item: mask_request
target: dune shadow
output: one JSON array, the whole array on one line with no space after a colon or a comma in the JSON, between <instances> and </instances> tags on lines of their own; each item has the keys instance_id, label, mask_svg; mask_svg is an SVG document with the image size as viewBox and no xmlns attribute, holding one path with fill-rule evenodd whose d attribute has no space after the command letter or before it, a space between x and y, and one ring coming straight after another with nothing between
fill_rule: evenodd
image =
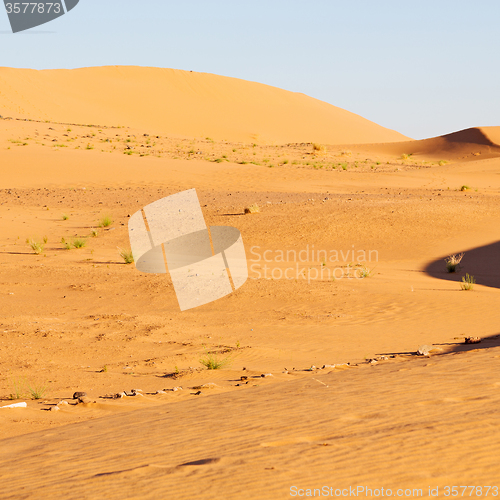
<instances>
[{"instance_id":1,"label":"dune shadow","mask_svg":"<svg viewBox=\"0 0 500 500\"><path fill-rule=\"evenodd\" d=\"M468 344L463 342L451 343L437 343L432 345L438 347L443 348L443 353L446 354L458 352L464 352L474 350L480 350L498 347L500 347L500 334L498 334L485 337L483 337L480 343Z\"/></svg>"},{"instance_id":2,"label":"dune shadow","mask_svg":"<svg viewBox=\"0 0 500 500\"><path fill-rule=\"evenodd\" d=\"M466 344L465 342L456 342L434 343L433 342L432 347L441 348L441 352L433 354L433 356L445 355L462 352L500 347L500 334L496 334L481 338L481 342L477 343ZM420 357L417 351L400 351L398 352L384 352L375 354L378 356L393 356Z\"/></svg>"},{"instance_id":3,"label":"dune shadow","mask_svg":"<svg viewBox=\"0 0 500 500\"><path fill-rule=\"evenodd\" d=\"M500 241L488 245L467 250L460 250L456 253L464 252L464 256L456 272L450 273L446 270L445 258L448 256L443 256L439 259L428 264L425 269L426 273L435 278L460 283L463 277L467 273L475 278L477 284L495 288L500 288Z\"/></svg>"}]
</instances>

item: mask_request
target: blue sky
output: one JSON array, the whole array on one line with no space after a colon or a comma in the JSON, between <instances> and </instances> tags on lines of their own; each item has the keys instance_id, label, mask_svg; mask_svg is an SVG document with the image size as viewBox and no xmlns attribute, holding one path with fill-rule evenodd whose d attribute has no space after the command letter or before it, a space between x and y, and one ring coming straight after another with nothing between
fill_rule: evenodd
<instances>
[{"instance_id":1,"label":"blue sky","mask_svg":"<svg viewBox=\"0 0 500 500\"><path fill-rule=\"evenodd\" d=\"M417 139L443 134L473 126L500 125L500 2L496 0L438 0L400 1L332 0L81 0L75 9L57 20L24 33L12 34L5 10L0 5L0 66L46 69L109 65L132 65L165 67L212 73L255 81L306 94L359 114L382 125Z\"/></svg>"}]
</instances>

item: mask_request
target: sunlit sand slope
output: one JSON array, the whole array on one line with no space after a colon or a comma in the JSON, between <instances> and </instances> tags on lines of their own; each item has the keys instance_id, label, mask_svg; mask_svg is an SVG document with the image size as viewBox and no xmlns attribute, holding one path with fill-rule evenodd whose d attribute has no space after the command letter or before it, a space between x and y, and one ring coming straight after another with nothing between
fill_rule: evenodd
<instances>
[{"instance_id":1,"label":"sunlit sand slope","mask_svg":"<svg viewBox=\"0 0 500 500\"><path fill-rule=\"evenodd\" d=\"M402 141L408 138L347 111L305 95L253 82L209 74L169 69L134 67L97 67L71 70L49 70L41 71L22 69L0 68L0 115L83 124L124 125L152 130L160 133L258 143L319 142L334 144Z\"/></svg>"}]
</instances>

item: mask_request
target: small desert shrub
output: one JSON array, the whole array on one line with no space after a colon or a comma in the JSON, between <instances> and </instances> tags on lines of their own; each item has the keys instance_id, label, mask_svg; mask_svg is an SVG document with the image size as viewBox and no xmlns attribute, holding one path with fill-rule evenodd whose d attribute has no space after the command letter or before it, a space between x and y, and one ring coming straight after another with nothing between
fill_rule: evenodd
<instances>
[{"instance_id":1,"label":"small desert shrub","mask_svg":"<svg viewBox=\"0 0 500 500\"><path fill-rule=\"evenodd\" d=\"M462 185L460 189L460 191L464 191L472 189L471 188L471 187L467 185Z\"/></svg>"},{"instance_id":2,"label":"small desert shrub","mask_svg":"<svg viewBox=\"0 0 500 500\"><path fill-rule=\"evenodd\" d=\"M244 213L247 214L259 213L260 212L260 208L259 207L257 204L252 204L244 209Z\"/></svg>"},{"instance_id":3,"label":"small desert shrub","mask_svg":"<svg viewBox=\"0 0 500 500\"><path fill-rule=\"evenodd\" d=\"M32 250L37 255L42 253L44 246L44 244L40 242L30 238L25 241Z\"/></svg>"},{"instance_id":4,"label":"small desert shrub","mask_svg":"<svg viewBox=\"0 0 500 500\"><path fill-rule=\"evenodd\" d=\"M82 238L78 238L73 240L72 244L74 248L82 248L86 246L86 240Z\"/></svg>"},{"instance_id":5,"label":"small desert shrub","mask_svg":"<svg viewBox=\"0 0 500 500\"><path fill-rule=\"evenodd\" d=\"M372 270L369 269L365 266L364 266L359 269L356 270L359 279L360 278L365 278L369 277L372 273Z\"/></svg>"},{"instance_id":6,"label":"small desert shrub","mask_svg":"<svg viewBox=\"0 0 500 500\"><path fill-rule=\"evenodd\" d=\"M70 217L66 214L63 214L62 216L62 220L68 220L69 218Z\"/></svg>"},{"instance_id":7,"label":"small desert shrub","mask_svg":"<svg viewBox=\"0 0 500 500\"><path fill-rule=\"evenodd\" d=\"M86 149L89 150L93 150L94 148L94 146L90 144L87 144Z\"/></svg>"},{"instance_id":8,"label":"small desert shrub","mask_svg":"<svg viewBox=\"0 0 500 500\"><path fill-rule=\"evenodd\" d=\"M473 290L474 286L476 282L474 276L470 275L466 272L466 276L462 277L461 289L464 290Z\"/></svg>"},{"instance_id":9,"label":"small desert shrub","mask_svg":"<svg viewBox=\"0 0 500 500\"><path fill-rule=\"evenodd\" d=\"M205 356L199 360L201 364L207 368L208 370L212 370L221 369L229 365L232 361L229 356L221 358L216 354L211 353L207 351Z\"/></svg>"},{"instance_id":10,"label":"small desert shrub","mask_svg":"<svg viewBox=\"0 0 500 500\"><path fill-rule=\"evenodd\" d=\"M36 383L32 384L28 382L27 387L29 392L32 398L36 400L41 399L43 398L47 391L48 387L46 384Z\"/></svg>"},{"instance_id":11,"label":"small desert shrub","mask_svg":"<svg viewBox=\"0 0 500 500\"><path fill-rule=\"evenodd\" d=\"M440 160L438 163L439 166L442 166L448 163L448 161L444 160Z\"/></svg>"},{"instance_id":12,"label":"small desert shrub","mask_svg":"<svg viewBox=\"0 0 500 500\"><path fill-rule=\"evenodd\" d=\"M99 222L99 227L109 227L113 222L112 218L108 215L106 215L102 217Z\"/></svg>"},{"instance_id":13,"label":"small desert shrub","mask_svg":"<svg viewBox=\"0 0 500 500\"><path fill-rule=\"evenodd\" d=\"M123 259L125 264L130 264L134 262L134 259L133 254L131 250L129 250L118 248L120 257Z\"/></svg>"},{"instance_id":14,"label":"small desert shrub","mask_svg":"<svg viewBox=\"0 0 500 500\"><path fill-rule=\"evenodd\" d=\"M445 260L447 270L450 273L456 272L457 267L459 266L461 261L464 256L464 253L460 253L462 254L448 256Z\"/></svg>"},{"instance_id":15,"label":"small desert shrub","mask_svg":"<svg viewBox=\"0 0 500 500\"><path fill-rule=\"evenodd\" d=\"M98 231L96 229L92 229L90 233L90 236L94 238L98 236Z\"/></svg>"},{"instance_id":16,"label":"small desert shrub","mask_svg":"<svg viewBox=\"0 0 500 500\"><path fill-rule=\"evenodd\" d=\"M413 155L411 154L407 154L403 153L401 156L402 161L403 160L407 160L411 158L410 157Z\"/></svg>"},{"instance_id":17,"label":"small desert shrub","mask_svg":"<svg viewBox=\"0 0 500 500\"><path fill-rule=\"evenodd\" d=\"M316 143L314 143L313 146L313 153L316 154L324 154L328 151L327 150L326 146Z\"/></svg>"},{"instance_id":18,"label":"small desert shrub","mask_svg":"<svg viewBox=\"0 0 500 500\"><path fill-rule=\"evenodd\" d=\"M19 378L13 378L12 381L12 388L13 390L9 397L10 400L17 400L22 398L24 394L24 390L26 383L25 379L21 377L17 377Z\"/></svg>"}]
</instances>

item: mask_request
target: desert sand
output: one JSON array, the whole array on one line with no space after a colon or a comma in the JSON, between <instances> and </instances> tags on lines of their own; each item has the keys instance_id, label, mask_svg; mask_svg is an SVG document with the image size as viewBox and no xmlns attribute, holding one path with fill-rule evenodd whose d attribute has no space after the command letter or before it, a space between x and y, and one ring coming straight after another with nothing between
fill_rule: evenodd
<instances>
[{"instance_id":1,"label":"desert sand","mask_svg":"<svg viewBox=\"0 0 500 500\"><path fill-rule=\"evenodd\" d=\"M306 489L359 487L405 490L436 488L444 499L445 486L499 486L500 295L500 127L478 127L416 142L343 110L300 94L235 79L173 70L112 67L64 71L0 70L0 406L27 402L27 408L0 409L0 498L279 499ZM249 263L249 280L233 294L195 309L180 312L169 275L142 274L121 259L118 248L128 248L128 217L154 200L195 187L207 224L235 226L241 231ZM464 252L458 272L447 273L444 258ZM207 370L201 363L209 354L228 363L219 370ZM474 290L460 289L466 272L475 278ZM88 402L73 404L76 390L87 393ZM433 349L428 357L416 354L423 344ZM245 207L258 204L259 213L244 214ZM284 280L286 268L303 270ZM479 344L463 343L470 336L482 338ZM37 255L26 240L41 246ZM99 227L104 215L113 223ZM126 390L130 396L111 398ZM292 258L303 251L300 263Z\"/></svg>"}]
</instances>

